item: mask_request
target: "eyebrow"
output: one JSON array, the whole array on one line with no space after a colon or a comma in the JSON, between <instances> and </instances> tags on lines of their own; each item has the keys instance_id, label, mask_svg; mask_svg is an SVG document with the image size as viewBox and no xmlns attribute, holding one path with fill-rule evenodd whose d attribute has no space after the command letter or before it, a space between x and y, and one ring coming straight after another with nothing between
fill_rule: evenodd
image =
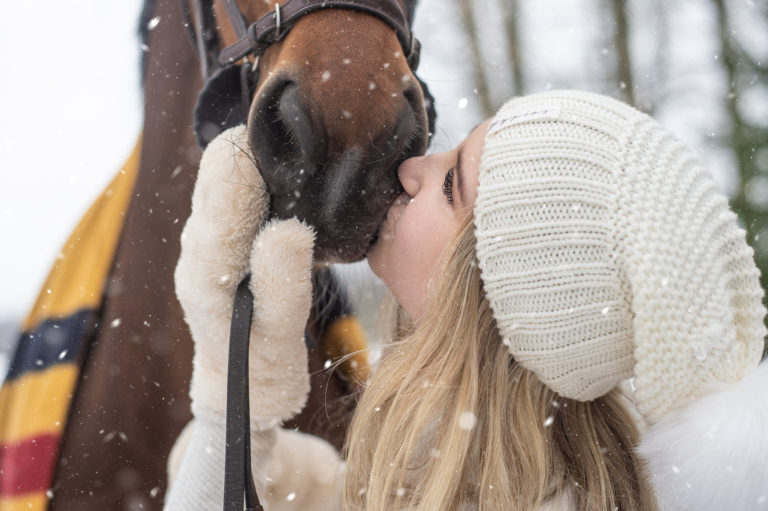
<instances>
[{"instance_id":1,"label":"eyebrow","mask_svg":"<svg viewBox=\"0 0 768 511\"><path fill-rule=\"evenodd\" d=\"M463 151L459 149L458 153L456 170L457 184L457 190L462 204L464 203L463 182L464 182L463 177L462 163L463 157Z\"/></svg>"}]
</instances>

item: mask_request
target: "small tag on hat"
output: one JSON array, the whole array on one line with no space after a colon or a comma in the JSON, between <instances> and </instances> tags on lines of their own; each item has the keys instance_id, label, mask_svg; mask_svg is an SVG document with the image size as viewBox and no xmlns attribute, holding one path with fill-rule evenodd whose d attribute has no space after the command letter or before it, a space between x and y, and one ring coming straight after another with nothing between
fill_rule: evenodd
<instances>
[{"instance_id":1,"label":"small tag on hat","mask_svg":"<svg viewBox=\"0 0 768 511\"><path fill-rule=\"evenodd\" d=\"M555 106L526 111L514 115L497 118L492 121L487 131L487 136L509 126L530 122L542 120L555 120L559 118L561 112L559 104Z\"/></svg>"}]
</instances>

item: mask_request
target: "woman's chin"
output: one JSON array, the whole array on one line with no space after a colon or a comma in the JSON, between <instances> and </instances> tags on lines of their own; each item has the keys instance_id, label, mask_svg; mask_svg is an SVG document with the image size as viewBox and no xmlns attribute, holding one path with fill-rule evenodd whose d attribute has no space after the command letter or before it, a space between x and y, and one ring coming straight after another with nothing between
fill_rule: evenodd
<instances>
[{"instance_id":1,"label":"woman's chin","mask_svg":"<svg viewBox=\"0 0 768 511\"><path fill-rule=\"evenodd\" d=\"M381 259L380 254L380 237L375 243L370 246L366 254L366 258L370 267L372 271L377 277L381 279L382 277L380 273L381 268L380 259Z\"/></svg>"}]
</instances>

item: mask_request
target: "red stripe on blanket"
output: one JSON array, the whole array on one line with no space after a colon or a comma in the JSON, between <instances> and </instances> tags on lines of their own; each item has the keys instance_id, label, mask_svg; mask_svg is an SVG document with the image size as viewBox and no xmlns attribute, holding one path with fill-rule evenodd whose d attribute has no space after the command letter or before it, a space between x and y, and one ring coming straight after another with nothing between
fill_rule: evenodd
<instances>
[{"instance_id":1,"label":"red stripe on blanket","mask_svg":"<svg viewBox=\"0 0 768 511\"><path fill-rule=\"evenodd\" d=\"M50 489L52 483L54 464L57 459L61 438L57 435L40 435L40 436L5 445L0 445L0 467L3 471L0 475L0 496L10 496Z\"/></svg>"}]
</instances>

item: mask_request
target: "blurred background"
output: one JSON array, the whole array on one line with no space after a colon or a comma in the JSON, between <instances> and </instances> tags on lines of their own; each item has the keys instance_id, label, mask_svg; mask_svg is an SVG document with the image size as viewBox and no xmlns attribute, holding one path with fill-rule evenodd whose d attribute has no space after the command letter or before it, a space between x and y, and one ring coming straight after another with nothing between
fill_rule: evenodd
<instances>
[{"instance_id":1,"label":"blurred background","mask_svg":"<svg viewBox=\"0 0 768 511\"><path fill-rule=\"evenodd\" d=\"M491 114L510 96L559 88L578 88L611 95L650 113L697 151L739 214L765 278L768 271L768 0L420 0L414 29L422 44L421 74L437 100L438 126L430 151L441 151L458 144L474 125ZM4 373L17 330L70 231L127 157L140 131L142 111L139 83L140 44L137 35L141 0L50 0L46 2L6 2L0 22L0 276L0 373ZM356 295L367 306L376 307L381 294L364 262L345 268Z\"/></svg>"}]
</instances>

